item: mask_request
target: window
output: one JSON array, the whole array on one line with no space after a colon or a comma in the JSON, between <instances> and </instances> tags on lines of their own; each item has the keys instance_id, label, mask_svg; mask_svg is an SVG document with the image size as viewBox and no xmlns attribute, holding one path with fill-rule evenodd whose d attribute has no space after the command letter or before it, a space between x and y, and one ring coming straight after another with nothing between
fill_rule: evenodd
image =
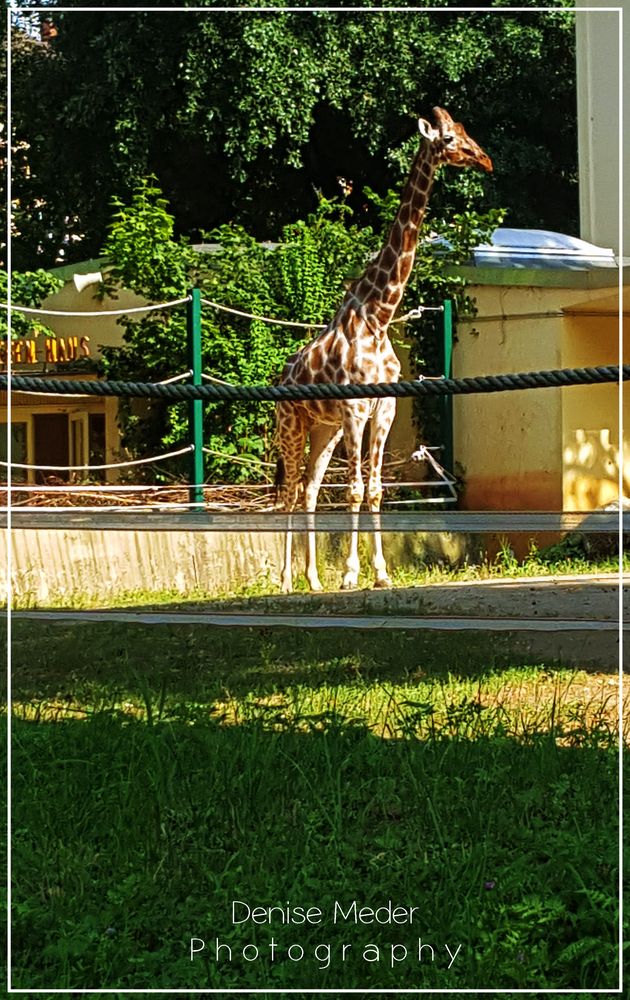
<instances>
[{"instance_id":1,"label":"window","mask_svg":"<svg viewBox=\"0 0 630 1000\"><path fill-rule=\"evenodd\" d=\"M13 422L11 426L11 455L12 463L27 464L27 456L28 426L26 422ZM0 424L0 460L5 464L8 460L8 426L5 422ZM27 470L12 467L11 478L13 482L27 482ZM5 466L0 466L0 477L6 481L8 472Z\"/></svg>"},{"instance_id":2,"label":"window","mask_svg":"<svg viewBox=\"0 0 630 1000\"><path fill-rule=\"evenodd\" d=\"M106 460L105 419L104 414L98 414L90 413L88 417L88 441L89 463L92 466L105 464ZM105 482L105 470L97 470L90 473L90 479L95 482Z\"/></svg>"}]
</instances>

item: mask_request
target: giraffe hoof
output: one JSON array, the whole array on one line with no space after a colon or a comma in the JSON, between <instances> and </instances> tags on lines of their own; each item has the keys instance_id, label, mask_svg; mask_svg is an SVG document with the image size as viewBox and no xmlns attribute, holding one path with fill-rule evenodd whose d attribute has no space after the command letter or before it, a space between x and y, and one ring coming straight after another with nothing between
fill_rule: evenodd
<instances>
[{"instance_id":1,"label":"giraffe hoof","mask_svg":"<svg viewBox=\"0 0 630 1000\"><path fill-rule=\"evenodd\" d=\"M391 589L393 585L391 579L388 577L384 577L374 580L374 589Z\"/></svg>"},{"instance_id":2,"label":"giraffe hoof","mask_svg":"<svg viewBox=\"0 0 630 1000\"><path fill-rule=\"evenodd\" d=\"M341 585L341 590L347 591L356 590L358 587L358 581L352 578L350 579L344 578L344 579Z\"/></svg>"}]
</instances>

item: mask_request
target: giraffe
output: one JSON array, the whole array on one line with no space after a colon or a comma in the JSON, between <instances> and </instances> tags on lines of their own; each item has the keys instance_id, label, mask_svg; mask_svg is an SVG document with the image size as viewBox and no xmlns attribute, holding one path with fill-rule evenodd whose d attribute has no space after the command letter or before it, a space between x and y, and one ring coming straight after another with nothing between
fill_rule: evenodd
<instances>
[{"instance_id":1,"label":"giraffe","mask_svg":"<svg viewBox=\"0 0 630 1000\"><path fill-rule=\"evenodd\" d=\"M460 167L474 166L490 173L493 167L489 157L444 108L434 107L435 127L421 117L417 123L422 140L401 196L400 205L383 249L368 264L362 276L349 287L336 314L326 328L287 361L280 384L294 385L322 382L342 384L392 382L399 379L400 366L386 332L400 302L414 262L419 230L424 216L436 170L442 163ZM367 488L368 510L378 516L382 497L381 472L385 444L395 415L396 399L386 398L377 400L354 400L279 402L276 407L276 426L279 454L276 484L281 508L290 514L295 508L303 484L305 511L314 513L322 480L337 443L343 438L347 457L349 504L355 523L365 491L361 470L361 453L364 431L369 424L369 470ZM375 587L390 587L377 519L373 536L372 563ZM353 528L342 587L349 590L357 586L359 567L357 530ZM321 590L315 559L315 534L311 529L308 534L306 574L311 590ZM292 592L292 535L290 527L286 535L281 583L283 592ZM303 482L300 468L307 438L311 444Z\"/></svg>"}]
</instances>

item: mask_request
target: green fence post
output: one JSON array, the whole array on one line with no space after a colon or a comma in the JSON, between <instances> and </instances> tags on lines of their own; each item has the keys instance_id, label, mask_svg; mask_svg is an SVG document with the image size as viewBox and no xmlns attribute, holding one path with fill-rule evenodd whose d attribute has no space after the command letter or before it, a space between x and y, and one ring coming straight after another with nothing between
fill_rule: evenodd
<instances>
[{"instance_id":1,"label":"green fence post","mask_svg":"<svg viewBox=\"0 0 630 1000\"><path fill-rule=\"evenodd\" d=\"M203 446L203 400L192 400L188 403L189 443L194 446L190 454L189 477L189 501L193 504L203 504L204 463ZM193 288L187 307L187 341L188 363L192 373L192 385L202 385L201 319L201 296L199 288Z\"/></svg>"},{"instance_id":2,"label":"green fence post","mask_svg":"<svg viewBox=\"0 0 630 1000\"><path fill-rule=\"evenodd\" d=\"M442 464L447 471L452 473L454 462L453 431L453 398L451 394L446 394L441 398L442 410L442 439L443 445ZM443 376L448 379L452 378L453 329L452 314L452 300L443 300Z\"/></svg>"}]
</instances>

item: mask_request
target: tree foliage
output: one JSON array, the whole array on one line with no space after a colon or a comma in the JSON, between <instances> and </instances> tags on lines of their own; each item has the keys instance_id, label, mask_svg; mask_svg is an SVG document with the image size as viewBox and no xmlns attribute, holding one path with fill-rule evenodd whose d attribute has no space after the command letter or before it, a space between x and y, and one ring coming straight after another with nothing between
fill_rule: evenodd
<instances>
[{"instance_id":1,"label":"tree foliage","mask_svg":"<svg viewBox=\"0 0 630 1000\"><path fill-rule=\"evenodd\" d=\"M38 308L44 299L61 288L64 282L46 270L39 269L33 272L12 272L11 289L11 299L13 303L32 308ZM11 314L11 338L37 335L39 333L53 335L42 319L37 316L16 311ZM8 276L6 270L0 268L0 301L4 303L8 301ZM0 337L4 340L8 340L9 328L6 311L0 312Z\"/></svg>"},{"instance_id":2,"label":"tree foliage","mask_svg":"<svg viewBox=\"0 0 630 1000\"><path fill-rule=\"evenodd\" d=\"M154 173L172 208L178 232L196 239L201 232L235 220L259 239L272 239L292 220L307 217L315 188L330 200L338 194L338 174L355 181L350 203L358 226L376 223L366 187L384 195L406 172L416 132L415 119L439 103L461 119L494 159L495 175L483 180L452 173L435 188L434 203L443 210L462 212L470 195L483 189L487 206L508 206L511 226L542 226L576 233L577 217L574 15L568 10L505 12L497 4L477 13L449 10L314 11L258 10L192 12L90 11L65 10L53 13L58 35L46 44L21 36L13 48L13 118L16 140L28 144L29 175L17 172L13 182L25 219L14 242L20 268L53 263L63 249L66 262L93 256L103 243L113 194L128 201L138 178Z\"/></svg>"},{"instance_id":3,"label":"tree foliage","mask_svg":"<svg viewBox=\"0 0 630 1000\"><path fill-rule=\"evenodd\" d=\"M238 385L267 383L278 377L288 356L332 313L343 294L343 280L351 270L361 267L375 239L372 230L343 224L348 209L322 199L306 221L284 227L279 245L263 245L238 224L225 224L209 234L210 243L205 253L193 252L184 238L173 235L174 221L158 188L144 180L136 188L129 207L118 202L103 251L113 265L107 280L113 295L118 282L158 302L182 297L193 284L200 288L205 299L254 316L313 324L313 329L270 324L208 307L203 309L202 346L205 373ZM236 481L260 475L273 450L273 407L269 404L242 406L220 402L206 407L204 440L210 452L206 463L210 478ZM123 319L125 346L104 350L109 377L160 380L187 369L185 313L182 309ZM139 410L127 401L121 408L124 443L140 455L186 441L187 407L167 407L157 402ZM161 281L156 280L152 262L156 261Z\"/></svg>"},{"instance_id":4,"label":"tree foliage","mask_svg":"<svg viewBox=\"0 0 630 1000\"><path fill-rule=\"evenodd\" d=\"M202 347L204 372L214 378L237 384L265 384L277 379L288 357L332 317L342 299L347 280L362 272L369 256L380 247L384 233L369 226L358 227L351 220L352 213L343 202L318 198L316 208L306 218L282 227L277 244L263 244L238 224L226 224L212 231L204 253L194 252L185 239L174 234L174 219L154 181L140 181L127 207L118 200L103 251L112 265L107 278L112 295L120 282L157 302L180 298L195 284L206 302L202 315ZM208 480L233 482L264 477L274 457L274 421L272 404L211 403L204 410L204 440L209 451L206 465ZM110 378L158 381L188 369L185 312L180 308L124 318L124 346L103 349ZM439 303L445 296L465 297L462 281L445 276L443 263L467 260L472 246L488 236L501 217L495 210L482 216L470 210L445 223L433 217L432 229L446 239L437 257L431 244L423 241L418 248L418 264L408 286L403 308ZM124 400L119 404L124 443L137 455L149 455L187 442L187 407L167 406L158 401L140 406ZM439 329L425 320L408 328L413 344L412 363L434 370ZM384 229L388 229L399 200L392 192L384 200L368 192ZM306 327L269 324L263 318L303 323ZM431 410L424 406L423 427L431 424ZM247 316L217 309L208 303L226 306Z\"/></svg>"}]
</instances>

